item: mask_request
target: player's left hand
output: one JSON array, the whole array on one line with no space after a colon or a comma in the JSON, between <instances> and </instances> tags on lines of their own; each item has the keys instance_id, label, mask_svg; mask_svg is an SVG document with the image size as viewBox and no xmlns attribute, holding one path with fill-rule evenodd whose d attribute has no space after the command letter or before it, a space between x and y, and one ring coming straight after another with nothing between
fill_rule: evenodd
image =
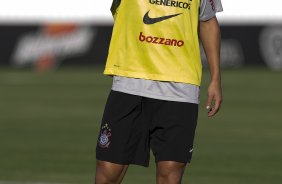
<instances>
[{"instance_id":1,"label":"player's left hand","mask_svg":"<svg viewBox=\"0 0 282 184\"><path fill-rule=\"evenodd\" d=\"M206 104L206 108L208 112L208 117L212 117L219 111L222 101L222 92L220 82L211 82L208 88L208 98Z\"/></svg>"}]
</instances>

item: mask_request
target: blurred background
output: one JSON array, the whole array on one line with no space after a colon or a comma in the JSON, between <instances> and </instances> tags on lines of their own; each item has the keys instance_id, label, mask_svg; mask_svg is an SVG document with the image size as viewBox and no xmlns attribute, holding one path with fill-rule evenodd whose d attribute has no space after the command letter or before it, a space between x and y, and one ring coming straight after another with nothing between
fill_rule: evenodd
<instances>
[{"instance_id":1,"label":"blurred background","mask_svg":"<svg viewBox=\"0 0 282 184\"><path fill-rule=\"evenodd\" d=\"M64 0L57 1L53 0L46 1L24 0L26 1L9 0L9 2L1 2L0 11L0 184L93 184L95 169L95 149L100 122L105 102L111 86L111 78L102 75L106 59L113 23L110 12L111 0L83 0L72 2ZM209 76L205 57L202 52L204 72L201 90L201 100L199 118L193 160L190 166L186 170L183 183L199 184L279 184L282 180L282 42L282 21L281 0L263 0L222 0L224 12L218 14L222 32L221 64L224 101L221 111L215 118L208 119L204 107ZM149 168L131 166L123 183L134 184L155 183L155 166L153 157Z\"/></svg>"}]
</instances>

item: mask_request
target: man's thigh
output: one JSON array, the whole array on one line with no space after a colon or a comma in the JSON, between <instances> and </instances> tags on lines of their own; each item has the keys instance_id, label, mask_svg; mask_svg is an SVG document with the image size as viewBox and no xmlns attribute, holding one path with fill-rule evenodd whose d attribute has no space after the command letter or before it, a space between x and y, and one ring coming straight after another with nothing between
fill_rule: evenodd
<instances>
[{"instance_id":1,"label":"man's thigh","mask_svg":"<svg viewBox=\"0 0 282 184\"><path fill-rule=\"evenodd\" d=\"M96 169L95 182L96 184L113 183L118 184L116 183L121 183L122 180L127 170L128 166L129 165L125 165L117 164L105 161L97 160L96 163Z\"/></svg>"},{"instance_id":2,"label":"man's thigh","mask_svg":"<svg viewBox=\"0 0 282 184\"><path fill-rule=\"evenodd\" d=\"M157 184L180 184L182 179L183 174L185 169L186 164L184 163L177 162L171 161L161 161L157 163L157 176L156 174L157 180Z\"/></svg>"}]
</instances>

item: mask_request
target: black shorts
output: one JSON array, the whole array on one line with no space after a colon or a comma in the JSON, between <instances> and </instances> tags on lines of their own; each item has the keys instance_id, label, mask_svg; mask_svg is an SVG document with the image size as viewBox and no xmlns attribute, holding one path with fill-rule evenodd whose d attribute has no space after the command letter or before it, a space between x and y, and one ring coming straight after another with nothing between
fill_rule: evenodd
<instances>
[{"instance_id":1,"label":"black shorts","mask_svg":"<svg viewBox=\"0 0 282 184\"><path fill-rule=\"evenodd\" d=\"M101 124L101 129L98 138L96 150L96 159L124 165L133 164L145 166L149 166L150 147L152 150L156 162L163 161L174 161L184 163L190 162L192 157L194 136L197 123L198 109L198 105L190 103L168 101L149 98L133 95L115 91L111 91L106 104Z\"/></svg>"}]
</instances>

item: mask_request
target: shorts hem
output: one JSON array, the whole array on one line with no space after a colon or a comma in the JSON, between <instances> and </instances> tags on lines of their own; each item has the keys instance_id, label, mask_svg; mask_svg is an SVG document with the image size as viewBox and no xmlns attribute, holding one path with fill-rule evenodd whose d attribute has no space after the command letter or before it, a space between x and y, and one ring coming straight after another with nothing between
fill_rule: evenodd
<instances>
[{"instance_id":1,"label":"shorts hem","mask_svg":"<svg viewBox=\"0 0 282 184\"><path fill-rule=\"evenodd\" d=\"M96 157L97 160L104 161L116 164L125 165L136 165L145 167L149 167L149 163L144 163L132 161L118 161L110 159L100 158Z\"/></svg>"},{"instance_id":2,"label":"shorts hem","mask_svg":"<svg viewBox=\"0 0 282 184\"><path fill-rule=\"evenodd\" d=\"M155 159L155 163L157 163L163 161L171 161L180 163L189 164L191 163L191 160L184 160L170 159Z\"/></svg>"}]
</instances>

